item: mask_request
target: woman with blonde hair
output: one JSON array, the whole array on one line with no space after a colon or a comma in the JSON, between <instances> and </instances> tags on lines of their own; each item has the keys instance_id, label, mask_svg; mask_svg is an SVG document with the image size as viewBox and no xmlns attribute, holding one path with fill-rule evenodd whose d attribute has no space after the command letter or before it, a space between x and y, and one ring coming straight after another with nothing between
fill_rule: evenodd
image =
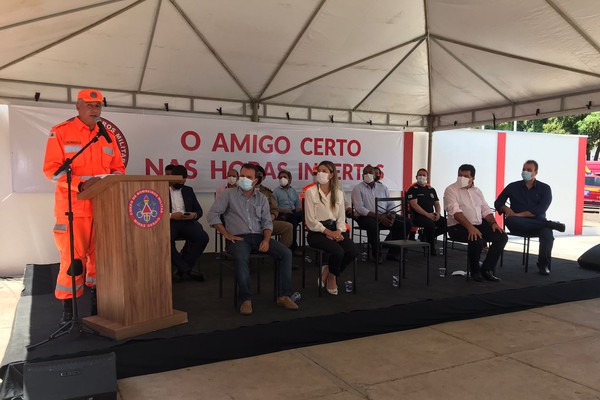
<instances>
[{"instance_id":1,"label":"woman with blonde hair","mask_svg":"<svg viewBox=\"0 0 600 400\"><path fill-rule=\"evenodd\" d=\"M329 254L328 264L321 267L321 284L326 288L328 293L338 295L337 279L344 270L356 257L357 252L354 244L348 235L345 218L344 195L339 183L335 166L331 161L322 161L317 168L316 185L306 191L304 205L306 227L308 231L307 240L310 247L323 250Z\"/></svg>"}]
</instances>

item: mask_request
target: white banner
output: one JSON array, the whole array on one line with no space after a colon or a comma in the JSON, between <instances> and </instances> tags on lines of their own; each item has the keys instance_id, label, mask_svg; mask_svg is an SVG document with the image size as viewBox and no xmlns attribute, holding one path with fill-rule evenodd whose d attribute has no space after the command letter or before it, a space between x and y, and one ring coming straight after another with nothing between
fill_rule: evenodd
<instances>
[{"instance_id":1,"label":"white banner","mask_svg":"<svg viewBox=\"0 0 600 400\"><path fill-rule=\"evenodd\" d=\"M402 190L404 132L328 127L300 126L207 119L191 116L146 114L104 111L103 116L105 127L115 133L126 163L127 173L137 175L163 175L165 166L171 163L184 165L188 170L188 184L197 192L212 192L225 181L227 172L230 168L238 169L245 162L260 163L268 174L266 185L274 189L278 171L289 170L292 174L292 186L298 189L312 181L311 171L315 165L324 160L335 162L344 191L350 191L362 178L362 168L368 164L381 166L384 174L383 182L392 190ZM9 120L12 160L13 191L18 192L53 192L53 186L41 172L47 136L51 127L77 114L76 110L25 106L9 106Z\"/></svg>"}]
</instances>

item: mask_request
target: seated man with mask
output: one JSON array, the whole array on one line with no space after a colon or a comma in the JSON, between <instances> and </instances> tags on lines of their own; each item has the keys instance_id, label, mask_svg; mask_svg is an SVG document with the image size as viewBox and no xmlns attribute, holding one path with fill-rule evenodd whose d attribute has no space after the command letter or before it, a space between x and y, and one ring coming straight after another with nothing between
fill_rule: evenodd
<instances>
[{"instance_id":1,"label":"seated man with mask","mask_svg":"<svg viewBox=\"0 0 600 400\"><path fill-rule=\"evenodd\" d=\"M511 232L520 235L533 235L539 237L538 270L541 275L550 275L549 267L554 238L552 230L565 231L565 225L559 222L550 221L546 219L546 212L552 202L552 192L550 186L536 179L538 172L538 163L533 160L527 160L524 164L521 172L522 180L513 182L506 186L494 203L495 208L501 213L505 215L505 223ZM510 200L510 206L506 205L506 200Z\"/></svg>"},{"instance_id":2,"label":"seated man with mask","mask_svg":"<svg viewBox=\"0 0 600 400\"><path fill-rule=\"evenodd\" d=\"M274 260L278 273L277 297L276 304L288 310L297 310L299 306L290 298L292 275L292 252L280 243L271 238L273 227L268 201L261 191L254 189L258 182L257 175L258 169L256 165L250 164L244 164L241 169L237 189L231 189L224 191L222 195L216 199L208 214L208 223L222 234L226 241L226 249L233 257L238 285L239 312L243 315L249 315L253 314L250 269L250 255L254 252L269 254Z\"/></svg>"},{"instance_id":3,"label":"seated man with mask","mask_svg":"<svg viewBox=\"0 0 600 400\"><path fill-rule=\"evenodd\" d=\"M208 234L204 230L198 219L202 217L203 211L191 187L185 185L187 174L186 168L181 165L168 165L165 169L165 175L180 175L184 178L182 183L170 182L170 222L171 244L171 261L176 270L173 276L173 281L180 281L187 278L204 282L204 275L196 271L196 263L208 244L209 240ZM185 244L180 253L176 247L176 240L185 240Z\"/></svg>"},{"instance_id":4,"label":"seated man with mask","mask_svg":"<svg viewBox=\"0 0 600 400\"><path fill-rule=\"evenodd\" d=\"M474 186L475 172L475 166L468 164L464 164L459 167L457 181L447 187L444 193L444 206L447 213L448 236L454 240L467 243L469 266L471 276L476 282L481 282L485 279L494 282L499 282L500 278L495 276L494 271L497 263L508 240L507 236L494 218L493 212L485 200L481 191ZM486 242L492 242L484 262L480 267L479 263L482 251Z\"/></svg>"},{"instance_id":5,"label":"seated man with mask","mask_svg":"<svg viewBox=\"0 0 600 400\"><path fill-rule=\"evenodd\" d=\"M272 190L262 184L266 178L266 172L262 166L256 164L257 172L256 177L258 182L256 187L268 200L273 225L272 234L279 237L278 241L292 250L293 234L293 228L291 223L277 219L279 212L277 202Z\"/></svg>"},{"instance_id":6,"label":"seated man with mask","mask_svg":"<svg viewBox=\"0 0 600 400\"><path fill-rule=\"evenodd\" d=\"M416 182L406 191L406 197L410 211L411 218L414 226L423 228L425 239L430 245L431 256L437 255L435 244L436 237L446 232L446 219L440 215L440 203L435 189L428 184L428 170L421 168L417 171Z\"/></svg>"},{"instance_id":7,"label":"seated man with mask","mask_svg":"<svg viewBox=\"0 0 600 400\"><path fill-rule=\"evenodd\" d=\"M369 244L371 246L373 257L378 254L376 262L382 262L381 253L378 248L379 244L379 239L377 236L377 226L379 223L379 230L390 230L385 240L390 240L405 239L412 226L411 220L406 219L406 226L404 226L403 218L400 217L396 218L396 214L384 212L394 209L394 202L389 202L384 205L379 206L385 208L377 213L375 209L376 205L375 198L388 198L390 197L388 188L380 182L374 182L374 169L371 165L367 165L363 170L363 181L353 188L351 198L357 216L356 220L360 228L366 230ZM392 249L388 255L388 259L398 261L400 258L400 250Z\"/></svg>"},{"instance_id":8,"label":"seated man with mask","mask_svg":"<svg viewBox=\"0 0 600 400\"><path fill-rule=\"evenodd\" d=\"M239 177L238 171L234 169L230 169L227 174L227 178L226 183L225 185L222 185L217 188L215 193L215 197L219 197L222 193L224 190L229 189L236 188L237 186L237 181Z\"/></svg>"}]
</instances>

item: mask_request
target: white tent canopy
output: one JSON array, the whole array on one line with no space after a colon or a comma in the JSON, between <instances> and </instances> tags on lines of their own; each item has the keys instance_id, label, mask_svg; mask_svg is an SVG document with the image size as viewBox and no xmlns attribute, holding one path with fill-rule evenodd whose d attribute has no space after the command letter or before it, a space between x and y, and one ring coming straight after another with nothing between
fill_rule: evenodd
<instances>
[{"instance_id":1,"label":"white tent canopy","mask_svg":"<svg viewBox=\"0 0 600 400\"><path fill-rule=\"evenodd\" d=\"M114 106L242 116L256 120L285 119L327 121L405 127L409 129L440 129L519 119L588 112L600 109L600 1L592 0L136 0L3 0L0 16L0 98L32 100L37 92L40 101L69 102L80 87L95 87L103 90L109 106Z\"/></svg>"}]
</instances>

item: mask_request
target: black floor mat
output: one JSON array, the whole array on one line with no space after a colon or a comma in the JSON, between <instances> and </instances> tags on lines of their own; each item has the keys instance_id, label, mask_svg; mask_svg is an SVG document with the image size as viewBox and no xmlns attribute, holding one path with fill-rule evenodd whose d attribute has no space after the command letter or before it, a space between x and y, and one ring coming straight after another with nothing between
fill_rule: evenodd
<instances>
[{"instance_id":1,"label":"black floor mat","mask_svg":"<svg viewBox=\"0 0 600 400\"><path fill-rule=\"evenodd\" d=\"M529 273L524 272L520 253L506 252L503 267L497 267L497 275L503 279L500 283L466 281L464 277L449 275L455 270L464 269L466 253L462 247L449 252L448 277L440 277L437 269L443 265L443 256L431 258L431 284L426 286L425 256L418 252L409 253L405 279L401 280L401 288L392 286L392 275L398 275L398 263L388 261L379 267L379 281L374 280L374 263L357 262L356 295L343 291L343 280L352 279L351 270L346 270L339 281L340 294L334 297L324 292L319 298L317 287L317 266L307 262L306 289L301 289L301 272L302 258L295 258L294 286L302 295L299 311L291 312L276 306L273 300L273 268L270 262L254 265L253 286L256 292L258 272L260 268L261 293L254 296L254 316L241 316L233 304L233 266L224 262L224 297L219 297L219 263L214 254L203 254L201 263L207 282L187 281L173 285L174 308L188 312L189 323L158 331L120 342L92 335L66 335L27 353L25 346L45 339L57 328L61 307L53 293L58 265L29 265L24 278L25 289L18 305L12 334L0 371L0 377L8 365L28 361L70 357L114 351L117 355L117 372L119 378L156 372L300 347L408 329L454 320L465 319L596 297L600 294L600 272L580 268L574 261L554 259L551 276L538 275L533 255ZM82 317L88 315L90 306L87 292L78 302Z\"/></svg>"}]
</instances>

